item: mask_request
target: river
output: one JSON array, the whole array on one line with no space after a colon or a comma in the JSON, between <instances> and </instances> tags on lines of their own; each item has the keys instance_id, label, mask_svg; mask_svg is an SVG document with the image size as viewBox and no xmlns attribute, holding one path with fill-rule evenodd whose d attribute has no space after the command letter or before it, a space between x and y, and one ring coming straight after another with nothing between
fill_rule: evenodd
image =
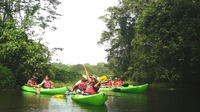
<instances>
[{"instance_id":1,"label":"river","mask_svg":"<svg viewBox=\"0 0 200 112\"><path fill-rule=\"evenodd\" d=\"M22 92L19 90L0 91L0 112L200 112L200 95L197 89L187 88L181 88L174 90L170 90L166 88L153 88L149 87L145 92L141 93L134 94L115 92L106 92L108 99L105 105L99 106L94 106L85 104L77 103L71 100L70 96L67 96L62 99L58 99L54 98L50 95L36 95L33 93L26 92Z\"/></svg>"}]
</instances>

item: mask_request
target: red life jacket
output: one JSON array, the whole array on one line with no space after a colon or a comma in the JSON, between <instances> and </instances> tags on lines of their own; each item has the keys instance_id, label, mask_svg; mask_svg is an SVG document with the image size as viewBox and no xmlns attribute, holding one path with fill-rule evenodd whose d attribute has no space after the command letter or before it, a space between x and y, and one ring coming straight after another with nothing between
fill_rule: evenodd
<instances>
[{"instance_id":1,"label":"red life jacket","mask_svg":"<svg viewBox=\"0 0 200 112\"><path fill-rule=\"evenodd\" d=\"M51 86L51 80L42 79L46 81L46 83L44 83L44 87L46 88L50 88Z\"/></svg>"},{"instance_id":2,"label":"red life jacket","mask_svg":"<svg viewBox=\"0 0 200 112\"><path fill-rule=\"evenodd\" d=\"M123 85L123 81L121 80L119 80L118 83L119 85Z\"/></svg>"},{"instance_id":3,"label":"red life jacket","mask_svg":"<svg viewBox=\"0 0 200 112\"><path fill-rule=\"evenodd\" d=\"M113 85L117 86L118 85L118 81L116 80L115 79Z\"/></svg>"},{"instance_id":4,"label":"red life jacket","mask_svg":"<svg viewBox=\"0 0 200 112\"><path fill-rule=\"evenodd\" d=\"M96 94L97 93L94 88L95 83L94 82L90 82L92 83L87 84L85 91L85 93Z\"/></svg>"},{"instance_id":5,"label":"red life jacket","mask_svg":"<svg viewBox=\"0 0 200 112\"><path fill-rule=\"evenodd\" d=\"M107 83L104 85L107 87L111 87L112 86L112 82L110 80L106 80Z\"/></svg>"},{"instance_id":6,"label":"red life jacket","mask_svg":"<svg viewBox=\"0 0 200 112\"><path fill-rule=\"evenodd\" d=\"M28 84L32 85L36 85L36 82L33 80L28 80Z\"/></svg>"},{"instance_id":7,"label":"red life jacket","mask_svg":"<svg viewBox=\"0 0 200 112\"><path fill-rule=\"evenodd\" d=\"M88 83L88 81L85 81L85 83L82 79L81 81L78 85L78 88L82 90L85 90L86 86Z\"/></svg>"}]
</instances>

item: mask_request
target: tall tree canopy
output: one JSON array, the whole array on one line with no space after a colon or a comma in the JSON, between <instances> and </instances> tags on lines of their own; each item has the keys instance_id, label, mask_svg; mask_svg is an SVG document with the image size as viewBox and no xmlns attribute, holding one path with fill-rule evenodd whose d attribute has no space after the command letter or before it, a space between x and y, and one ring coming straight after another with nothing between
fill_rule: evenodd
<instances>
[{"instance_id":1,"label":"tall tree canopy","mask_svg":"<svg viewBox=\"0 0 200 112\"><path fill-rule=\"evenodd\" d=\"M144 10L140 18L139 22L137 27L138 33L137 37L132 43L134 47L134 58L135 56L134 62L141 66L137 71L143 71L144 76L148 76L157 79L162 79L176 81L191 81L196 82L199 76L200 70L197 69L200 64L199 57L200 59L200 38L199 40L200 34L199 32L200 28L200 1L196 0L190 0L192 1L184 0L161 0L149 6L146 10ZM142 74L141 72L137 73Z\"/></svg>"},{"instance_id":2,"label":"tall tree canopy","mask_svg":"<svg viewBox=\"0 0 200 112\"><path fill-rule=\"evenodd\" d=\"M146 81L150 82L157 81L180 82L196 82L200 82L199 68L200 62L200 45L199 32L200 28L199 24L200 20L200 0L119 0L119 4L116 6L108 8L105 16L101 17L107 25L107 31L102 32L102 37L98 43L103 44L106 42L110 45L106 50L108 53L108 65L113 72L118 76L121 76L122 78L141 82Z\"/></svg>"},{"instance_id":3,"label":"tall tree canopy","mask_svg":"<svg viewBox=\"0 0 200 112\"><path fill-rule=\"evenodd\" d=\"M146 0L139 1L135 0L119 0L119 2L118 6L109 7L106 11L108 12L104 16L100 17L105 22L107 27L107 31L102 32L102 37L98 42L98 44L105 44L106 42L110 45L109 46L106 50L108 53L107 59L109 63L108 65L116 75L124 77L129 77L131 74L127 72L130 68L131 62L131 53L133 48L132 47L131 42L135 37L135 30L134 26L136 25L138 17L141 11L144 7L147 2L146 1Z\"/></svg>"}]
</instances>

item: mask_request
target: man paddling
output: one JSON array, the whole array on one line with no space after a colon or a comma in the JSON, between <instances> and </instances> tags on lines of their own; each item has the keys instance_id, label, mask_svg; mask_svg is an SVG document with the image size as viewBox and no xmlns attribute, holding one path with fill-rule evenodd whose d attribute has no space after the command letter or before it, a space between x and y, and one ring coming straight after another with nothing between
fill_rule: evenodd
<instances>
[{"instance_id":1,"label":"man paddling","mask_svg":"<svg viewBox=\"0 0 200 112\"><path fill-rule=\"evenodd\" d=\"M83 65L84 69L88 80L89 82L86 87L85 92L86 95L89 95L96 94L98 89L95 88L98 88L101 82L102 81L96 82L95 77L90 77L88 72L84 64Z\"/></svg>"},{"instance_id":2,"label":"man paddling","mask_svg":"<svg viewBox=\"0 0 200 112\"><path fill-rule=\"evenodd\" d=\"M74 86L73 86L71 91L74 91L74 89L76 93L80 93L79 94L84 92L87 84L88 83L87 78L87 76L86 75L82 75L81 81L80 79Z\"/></svg>"}]
</instances>

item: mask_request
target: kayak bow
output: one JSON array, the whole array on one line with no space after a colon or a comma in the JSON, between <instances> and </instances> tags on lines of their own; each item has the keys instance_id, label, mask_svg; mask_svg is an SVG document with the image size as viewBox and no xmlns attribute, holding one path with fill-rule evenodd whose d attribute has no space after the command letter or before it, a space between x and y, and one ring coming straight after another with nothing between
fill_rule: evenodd
<instances>
[{"instance_id":1,"label":"kayak bow","mask_svg":"<svg viewBox=\"0 0 200 112\"><path fill-rule=\"evenodd\" d=\"M105 103L107 100L107 95L103 93L97 93L99 94L89 95L81 95L79 94L75 95L71 95L72 100L82 103L84 103L92 105L96 105L97 106L105 104Z\"/></svg>"},{"instance_id":2,"label":"kayak bow","mask_svg":"<svg viewBox=\"0 0 200 112\"><path fill-rule=\"evenodd\" d=\"M69 89L65 87L61 87L63 88L48 89L40 88L40 93L43 94L63 94ZM22 86L22 90L25 91L36 93L36 92L35 88L26 86Z\"/></svg>"},{"instance_id":3,"label":"kayak bow","mask_svg":"<svg viewBox=\"0 0 200 112\"><path fill-rule=\"evenodd\" d=\"M131 93L136 93L141 92L145 90L146 90L146 89L148 86L148 84L144 84L142 85L129 87L125 87L121 86L123 87L109 88L100 88L100 91L112 91L116 89L120 91L117 92Z\"/></svg>"}]
</instances>

